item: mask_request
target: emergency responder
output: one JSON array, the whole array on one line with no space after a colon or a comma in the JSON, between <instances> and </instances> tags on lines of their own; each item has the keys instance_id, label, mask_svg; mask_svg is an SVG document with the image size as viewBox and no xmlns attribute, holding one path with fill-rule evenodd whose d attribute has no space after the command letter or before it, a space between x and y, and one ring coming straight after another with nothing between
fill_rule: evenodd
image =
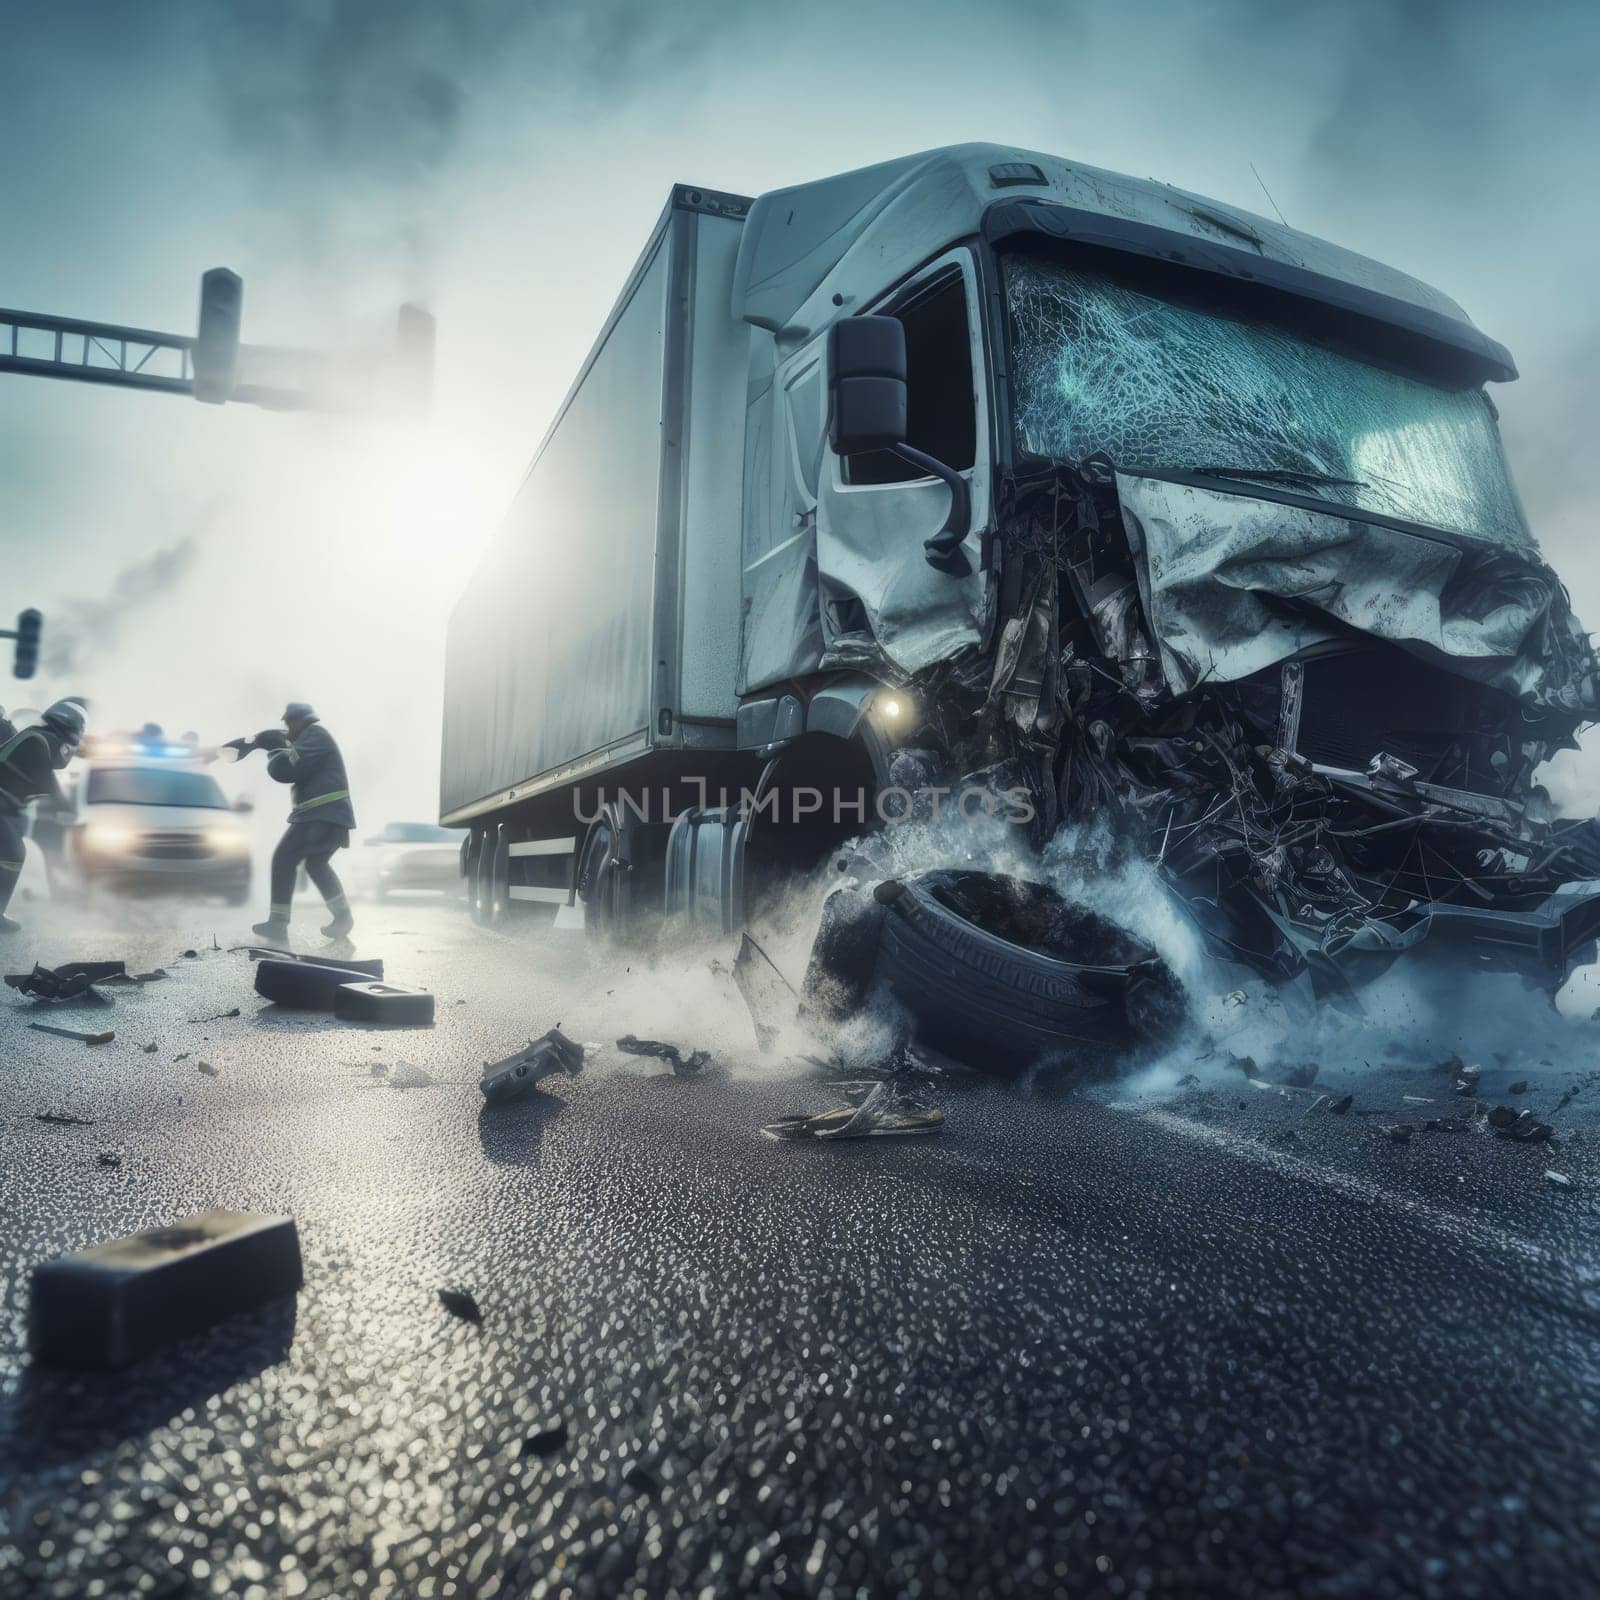
<instances>
[{"instance_id":1,"label":"emergency responder","mask_svg":"<svg viewBox=\"0 0 1600 1600\"><path fill-rule=\"evenodd\" d=\"M25 813L29 803L40 799L57 809L65 804L55 774L67 766L83 740L87 717L82 701L64 698L49 706L38 722L11 734L0 746L0 933L15 933L20 925L4 914L24 865Z\"/></svg>"},{"instance_id":2,"label":"emergency responder","mask_svg":"<svg viewBox=\"0 0 1600 1600\"><path fill-rule=\"evenodd\" d=\"M335 851L347 847L355 821L344 763L339 748L308 703L291 701L282 716L286 733L273 729L257 735L253 746L269 751L268 772L274 780L292 785L293 804L287 830L273 854L271 866L271 906L269 920L254 927L256 934L275 942L286 942L296 875L302 862L332 914L332 921L321 929L327 938L345 938L354 926L348 899L329 859Z\"/></svg>"}]
</instances>

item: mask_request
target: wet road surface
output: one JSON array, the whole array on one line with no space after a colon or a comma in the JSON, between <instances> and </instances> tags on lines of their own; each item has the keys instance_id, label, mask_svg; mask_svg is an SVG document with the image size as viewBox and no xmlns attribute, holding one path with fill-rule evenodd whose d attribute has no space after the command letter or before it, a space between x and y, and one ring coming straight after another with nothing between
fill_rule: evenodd
<instances>
[{"instance_id":1,"label":"wet road surface","mask_svg":"<svg viewBox=\"0 0 1600 1600\"><path fill-rule=\"evenodd\" d=\"M265 1006L241 952L245 918L206 909L147 912L133 934L39 910L4 964L113 955L172 975L99 1011L46 1019L118 1033L99 1049L29 1031L15 995L0 1007L0 1596L795 1596L1584 1594L1600 1591L1600 1279L1596 1279L1600 1095L1567 1106L1560 1125L1588 1136L1532 1148L1472 1132L1384 1136L1404 1095L1439 1096L1438 1076L1369 1071L1347 1116L1309 1110L1313 1097L1219 1076L1159 1100L1116 1091L1050 1100L985 1086L948 1093L937 1139L774 1145L756 1133L774 1114L831 1103L815 1082L760 1062L724 971L700 952L618 973L570 935L483 936L452 908L422 903L364 911L359 950L440 996L435 1029L392 1034ZM286 1212L298 1219L307 1279L295 1302L233 1322L116 1377L85 1379L33 1366L25 1355L27 1273L38 1260L213 1206ZM477 1067L556 1023L592 1042L631 1032L716 1046L718 1065L696 1080L606 1050L522 1107L483 1109ZM1543 1108L1599 1051L1539 1071L1529 1101ZM437 1081L401 1091L373 1072L405 1061ZM483 1322L453 1318L436 1292L471 1291ZM91 1126L36 1121L46 1111L93 1119Z\"/></svg>"}]
</instances>

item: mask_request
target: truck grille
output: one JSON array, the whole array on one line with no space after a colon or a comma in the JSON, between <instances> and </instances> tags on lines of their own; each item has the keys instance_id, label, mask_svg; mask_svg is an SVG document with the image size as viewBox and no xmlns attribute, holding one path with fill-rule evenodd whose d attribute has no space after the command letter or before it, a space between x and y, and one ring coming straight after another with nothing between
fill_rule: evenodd
<instances>
[{"instance_id":1,"label":"truck grille","mask_svg":"<svg viewBox=\"0 0 1600 1600\"><path fill-rule=\"evenodd\" d=\"M147 832L140 837L135 847L135 853L142 858L160 860L190 860L206 858L210 853L202 835L191 832Z\"/></svg>"}]
</instances>

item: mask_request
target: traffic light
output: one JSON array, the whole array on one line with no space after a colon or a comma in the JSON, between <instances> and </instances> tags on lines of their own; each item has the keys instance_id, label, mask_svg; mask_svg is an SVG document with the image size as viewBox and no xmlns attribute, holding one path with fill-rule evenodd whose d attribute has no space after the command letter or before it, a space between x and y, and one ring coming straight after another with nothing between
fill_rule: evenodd
<instances>
[{"instance_id":1,"label":"traffic light","mask_svg":"<svg viewBox=\"0 0 1600 1600\"><path fill-rule=\"evenodd\" d=\"M36 670L42 624L42 614L36 609L28 608L19 613L15 635L14 675L20 679L31 678Z\"/></svg>"},{"instance_id":2,"label":"traffic light","mask_svg":"<svg viewBox=\"0 0 1600 1600\"><path fill-rule=\"evenodd\" d=\"M209 403L222 404L231 397L237 380L242 309L242 278L228 269L216 268L203 273L197 337L192 350L194 398Z\"/></svg>"}]
</instances>

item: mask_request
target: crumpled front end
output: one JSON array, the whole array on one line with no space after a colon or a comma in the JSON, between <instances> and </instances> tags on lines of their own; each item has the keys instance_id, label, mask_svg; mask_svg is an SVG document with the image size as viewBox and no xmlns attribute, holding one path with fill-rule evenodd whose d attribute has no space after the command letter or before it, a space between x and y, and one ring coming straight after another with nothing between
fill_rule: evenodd
<instances>
[{"instance_id":1,"label":"crumpled front end","mask_svg":"<svg viewBox=\"0 0 1600 1600\"><path fill-rule=\"evenodd\" d=\"M1153 860L1216 956L1278 981L1333 994L1423 950L1523 972L1553 985L1593 953L1600 926L1600 831L1592 821L1555 819L1534 770L1596 714L1596 658L1557 578L1530 547L1526 553L1240 492L1124 473L1092 460L1081 470L1051 467L1011 485L1001 537L1009 559L1001 625L983 683L974 662L946 669L939 687L954 734L945 755L959 773L1028 786L1042 839L1064 828L1090 828Z\"/></svg>"}]
</instances>

